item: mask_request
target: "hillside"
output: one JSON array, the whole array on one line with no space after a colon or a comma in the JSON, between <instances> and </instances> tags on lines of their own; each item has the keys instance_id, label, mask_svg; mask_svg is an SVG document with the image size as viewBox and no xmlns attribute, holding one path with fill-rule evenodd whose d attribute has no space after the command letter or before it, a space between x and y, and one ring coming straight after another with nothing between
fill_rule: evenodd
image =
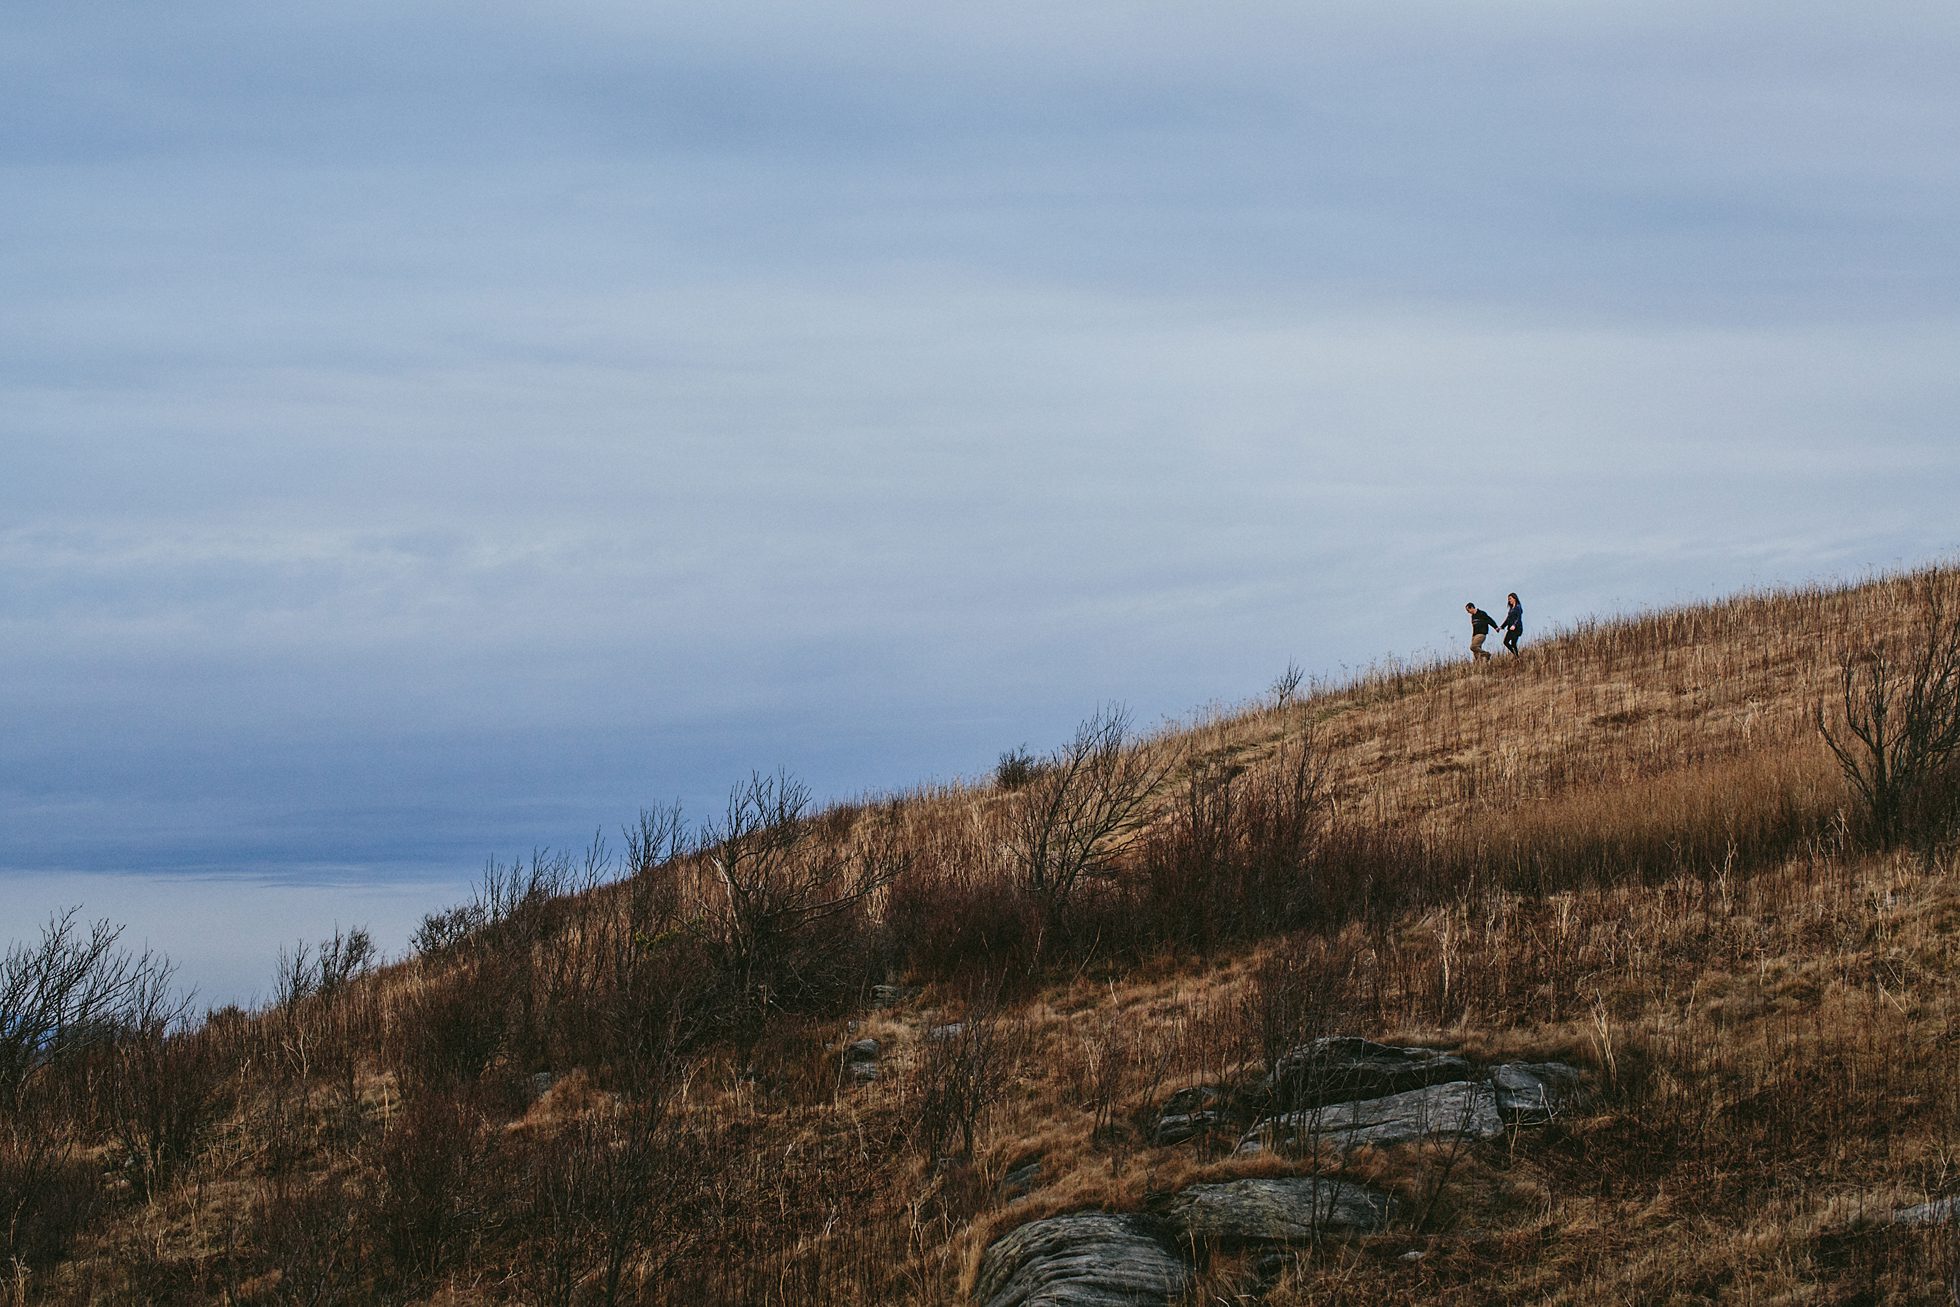
<instances>
[{"instance_id":1,"label":"hillside","mask_svg":"<svg viewBox=\"0 0 1960 1307\"><path fill-rule=\"evenodd\" d=\"M1952 880L1955 783L1940 754L1896 815L1876 821L1818 732L1817 711L1843 740L1840 656L1883 646L1895 665L1952 622L1960 576L1938 570L1588 624L1493 663L1387 667L1143 735L1109 711L1048 757L1004 757L997 780L815 811L791 778L759 777L701 827L665 809L643 812L615 847L489 869L476 901L425 922L414 959L376 968L358 937L286 962L280 1003L184 1024L145 966L90 951L80 928L43 951L101 990L95 1005L0 1029L0 1250L14 1302L1054 1303L1059 1263L1161 1302L1171 1286L1203 1302L1943 1302L1960 1258L1946 1223L1894 1214L1960 1192L1960 893ZM24 953L0 977L0 1011L27 1012L35 971Z\"/></svg>"}]
</instances>

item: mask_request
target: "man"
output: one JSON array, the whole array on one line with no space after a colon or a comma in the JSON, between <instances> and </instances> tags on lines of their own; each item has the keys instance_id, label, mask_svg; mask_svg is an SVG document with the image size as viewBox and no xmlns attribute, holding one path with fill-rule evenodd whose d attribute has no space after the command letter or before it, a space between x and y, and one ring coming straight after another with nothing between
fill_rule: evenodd
<instances>
[{"instance_id":1,"label":"man","mask_svg":"<svg viewBox=\"0 0 1960 1307\"><path fill-rule=\"evenodd\" d=\"M1500 629L1504 632L1503 645L1515 657L1518 653L1518 643L1522 633L1522 609L1518 594L1512 592L1507 595L1508 606L1506 615Z\"/></svg>"},{"instance_id":2,"label":"man","mask_svg":"<svg viewBox=\"0 0 1960 1307\"><path fill-rule=\"evenodd\" d=\"M1465 609L1469 614L1473 634L1470 644L1473 661L1487 660L1493 656L1483 648L1487 633L1497 625L1497 621L1473 602L1466 602Z\"/></svg>"}]
</instances>

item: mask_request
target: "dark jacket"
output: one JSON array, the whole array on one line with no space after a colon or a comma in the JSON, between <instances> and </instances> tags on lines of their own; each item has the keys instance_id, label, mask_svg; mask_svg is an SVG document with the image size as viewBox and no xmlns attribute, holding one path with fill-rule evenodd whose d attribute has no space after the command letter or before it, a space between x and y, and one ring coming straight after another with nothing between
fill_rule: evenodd
<instances>
[{"instance_id":1,"label":"dark jacket","mask_svg":"<svg viewBox=\"0 0 1960 1307\"><path fill-rule=\"evenodd\" d=\"M1513 604L1508 607L1506 615L1500 629L1507 631L1515 631L1521 634L1522 630L1522 604Z\"/></svg>"},{"instance_id":2,"label":"dark jacket","mask_svg":"<svg viewBox=\"0 0 1960 1307\"><path fill-rule=\"evenodd\" d=\"M1496 620L1481 608L1477 608L1470 615L1473 635L1481 636L1497 625Z\"/></svg>"}]
</instances>

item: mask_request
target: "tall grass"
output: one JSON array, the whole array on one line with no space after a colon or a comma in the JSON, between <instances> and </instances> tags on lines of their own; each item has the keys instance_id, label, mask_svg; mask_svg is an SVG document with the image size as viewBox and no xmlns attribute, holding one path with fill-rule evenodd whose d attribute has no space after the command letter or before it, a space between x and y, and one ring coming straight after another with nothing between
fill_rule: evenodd
<instances>
[{"instance_id":1,"label":"tall grass","mask_svg":"<svg viewBox=\"0 0 1960 1307\"><path fill-rule=\"evenodd\" d=\"M706 832L652 808L610 846L490 865L473 900L424 923L414 957L382 967L350 936L289 955L274 1005L183 1022L153 972L70 928L90 1003L31 1041L0 1025L0 1260L12 1302L960 1302L987 1239L1032 1216L1087 1207L1142 1208L1191 1179L1280 1172L1299 1163L1231 1154L1282 1053L1320 1034L1348 1033L1461 1046L1480 1056L1563 1057L1587 1068L1593 1105L1499 1150L1438 1157L1360 1154L1346 1165L1407 1201L1401 1227L1261 1281L1250 1261L1222 1251L1204 1270L1212 1292L1264 1291L1269 1302L1772 1300L1821 1285L1833 1301L1924 1300L1937 1236L1886 1224L1890 1207L1959 1191L1959 910L1940 804L1906 854L1860 845L1852 796L1813 724L1845 649L1910 629L1916 574L1843 589L1803 588L1576 626L1495 664L1384 665L1341 685L1283 684L1256 704L1148 735L1085 729L1080 756L1015 753L996 780L817 810L788 778L758 778ZM877 1078L861 1084L836 1073L845 1040L878 1040ZM1198 1121L1165 1144L1158 1122L1174 1110Z\"/></svg>"}]
</instances>

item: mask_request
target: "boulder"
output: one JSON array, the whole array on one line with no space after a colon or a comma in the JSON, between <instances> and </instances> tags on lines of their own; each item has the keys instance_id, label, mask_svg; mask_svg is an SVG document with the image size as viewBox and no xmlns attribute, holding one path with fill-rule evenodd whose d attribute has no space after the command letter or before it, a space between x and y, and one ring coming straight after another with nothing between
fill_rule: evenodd
<instances>
[{"instance_id":1,"label":"boulder","mask_svg":"<svg viewBox=\"0 0 1960 1307\"><path fill-rule=\"evenodd\" d=\"M1226 1124L1226 1118L1221 1109L1226 1092L1216 1085L1200 1084L1185 1087L1171 1094L1164 1102L1163 1111L1152 1133L1153 1142L1159 1146L1180 1143Z\"/></svg>"},{"instance_id":2,"label":"boulder","mask_svg":"<svg viewBox=\"0 0 1960 1307\"><path fill-rule=\"evenodd\" d=\"M1950 1197L1894 1211L1890 1219L1893 1224L1918 1227L1949 1224L1960 1217L1960 1197Z\"/></svg>"},{"instance_id":3,"label":"boulder","mask_svg":"<svg viewBox=\"0 0 1960 1307\"><path fill-rule=\"evenodd\" d=\"M1582 1074L1577 1068L1558 1062L1502 1064L1491 1069L1491 1076L1498 1112L1506 1119L1522 1124L1542 1124L1577 1105L1583 1097Z\"/></svg>"},{"instance_id":4,"label":"boulder","mask_svg":"<svg viewBox=\"0 0 1960 1307\"><path fill-rule=\"evenodd\" d=\"M846 1075L853 1081L860 1083L876 1080L879 1074L877 1064L881 1048L879 1041L873 1038L866 1038L852 1042L845 1047L843 1054L843 1064Z\"/></svg>"},{"instance_id":5,"label":"boulder","mask_svg":"<svg viewBox=\"0 0 1960 1307\"><path fill-rule=\"evenodd\" d=\"M1002 1195L1011 1199L1026 1196L1040 1180L1041 1164L1040 1158L1034 1158L1009 1169L1002 1177L999 1188Z\"/></svg>"},{"instance_id":6,"label":"boulder","mask_svg":"<svg viewBox=\"0 0 1960 1307\"><path fill-rule=\"evenodd\" d=\"M1168 1216L1193 1243L1232 1247L1307 1243L1330 1235L1375 1232L1383 1228L1395 1209L1389 1196L1355 1183L1319 1176L1246 1179L1190 1186L1172 1198Z\"/></svg>"},{"instance_id":7,"label":"boulder","mask_svg":"<svg viewBox=\"0 0 1960 1307\"><path fill-rule=\"evenodd\" d=\"M1165 1307L1182 1299L1192 1285L1192 1268L1162 1243L1146 1220L1137 1216L1084 1212L1046 1218L1018 1227L989 1247L981 1259L974 1296L983 1307Z\"/></svg>"},{"instance_id":8,"label":"boulder","mask_svg":"<svg viewBox=\"0 0 1960 1307\"><path fill-rule=\"evenodd\" d=\"M1501 1135L1505 1127L1498 1112L1493 1088L1481 1082L1456 1081L1366 1100L1339 1103L1287 1113L1261 1122L1240 1144L1238 1151L1245 1154L1271 1148L1293 1151L1308 1151L1318 1142L1345 1149L1364 1144L1386 1146L1428 1139L1484 1140Z\"/></svg>"},{"instance_id":9,"label":"boulder","mask_svg":"<svg viewBox=\"0 0 1960 1307\"><path fill-rule=\"evenodd\" d=\"M924 1034L929 1041L942 1042L960 1038L966 1031L966 1022L953 1022L930 1026Z\"/></svg>"},{"instance_id":10,"label":"boulder","mask_svg":"<svg viewBox=\"0 0 1960 1307\"><path fill-rule=\"evenodd\" d=\"M921 992L919 986L912 986L889 984L878 984L871 986L869 993L870 1005L874 1008L887 1008L896 1006L911 999Z\"/></svg>"},{"instance_id":11,"label":"boulder","mask_svg":"<svg viewBox=\"0 0 1960 1307\"><path fill-rule=\"evenodd\" d=\"M1160 1147L1185 1142L1203 1133L1223 1126L1226 1120L1220 1112L1207 1110L1186 1113L1171 1113L1160 1118L1153 1134L1153 1142Z\"/></svg>"},{"instance_id":12,"label":"boulder","mask_svg":"<svg viewBox=\"0 0 1960 1307\"><path fill-rule=\"evenodd\" d=\"M1475 1074L1469 1061L1453 1053L1434 1049L1390 1046L1354 1036L1328 1036L1292 1050L1277 1060L1268 1078L1268 1090L1279 1107L1293 1109L1377 1098L1440 1083L1467 1080Z\"/></svg>"}]
</instances>

